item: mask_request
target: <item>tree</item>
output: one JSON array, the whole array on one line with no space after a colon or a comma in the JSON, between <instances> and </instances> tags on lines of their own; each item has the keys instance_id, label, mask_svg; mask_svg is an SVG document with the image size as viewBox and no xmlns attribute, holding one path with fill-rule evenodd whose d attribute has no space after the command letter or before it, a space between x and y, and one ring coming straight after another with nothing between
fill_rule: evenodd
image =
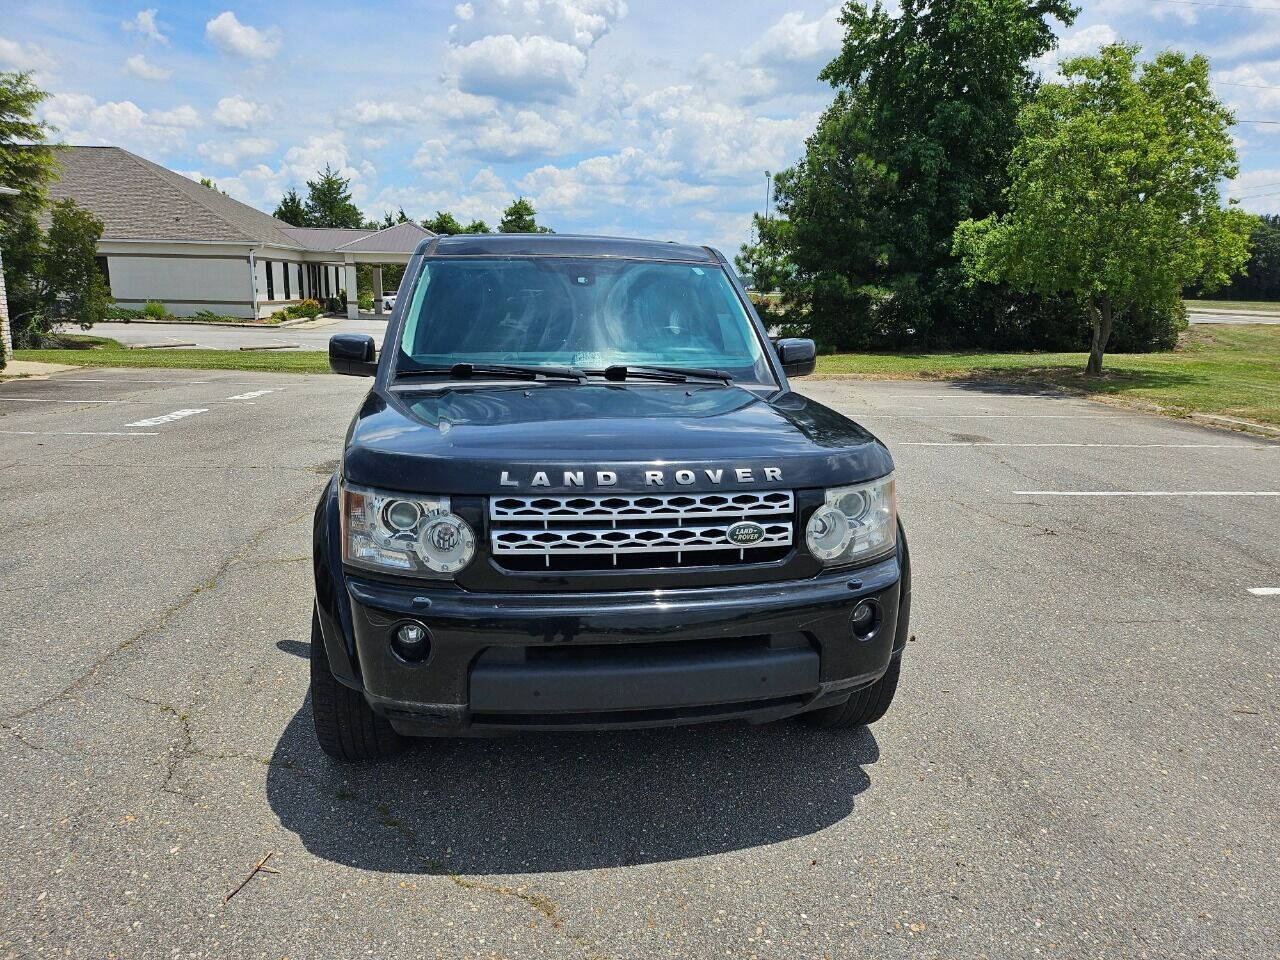
<instances>
[{"instance_id":1,"label":"tree","mask_svg":"<svg viewBox=\"0 0 1280 960\"><path fill-rule=\"evenodd\" d=\"M296 190L291 187L278 204L273 213L274 217L294 226L300 227L309 226L308 214Z\"/></svg>"},{"instance_id":2,"label":"tree","mask_svg":"<svg viewBox=\"0 0 1280 960\"><path fill-rule=\"evenodd\" d=\"M462 233L464 229L451 212L444 211L437 211L434 217L427 218L422 221L422 227L438 235L452 235Z\"/></svg>"},{"instance_id":3,"label":"tree","mask_svg":"<svg viewBox=\"0 0 1280 960\"><path fill-rule=\"evenodd\" d=\"M960 223L954 245L972 281L1005 280L1020 288L1072 296L1084 304L1091 320L1092 336L1086 374L1101 375L1104 353L1115 323L1149 306L1174 308L1184 287L1199 280L1208 290L1223 284L1246 262L1252 218L1235 207L1222 208L1218 183L1238 174L1237 154L1228 132L1234 117L1211 93L1208 60L1167 51L1139 67L1137 46L1117 44L1104 47L1096 57L1079 57L1060 65L1066 83L1045 84L1018 117L1020 140L1009 163L1008 213Z\"/></svg>"},{"instance_id":4,"label":"tree","mask_svg":"<svg viewBox=\"0 0 1280 960\"><path fill-rule=\"evenodd\" d=\"M538 225L536 221L536 211L530 202L522 197L518 197L503 213L498 229L501 233L550 233L555 232L546 227Z\"/></svg>"},{"instance_id":5,"label":"tree","mask_svg":"<svg viewBox=\"0 0 1280 960\"><path fill-rule=\"evenodd\" d=\"M324 171L320 172L317 180L307 182L308 192L305 208L308 226L357 228L362 226L364 219L357 207L353 204L349 188L350 180L341 176L327 164Z\"/></svg>"},{"instance_id":6,"label":"tree","mask_svg":"<svg viewBox=\"0 0 1280 960\"><path fill-rule=\"evenodd\" d=\"M96 263L97 244L104 229L103 223L65 198L51 207L49 231L43 233L33 218L25 218L23 244L35 252L33 267L16 276L8 288L15 346L35 346L57 323L74 322L86 329L103 318L110 303L110 290Z\"/></svg>"},{"instance_id":7,"label":"tree","mask_svg":"<svg viewBox=\"0 0 1280 960\"><path fill-rule=\"evenodd\" d=\"M1213 299L1280 301L1280 215L1263 215L1257 218L1250 235L1250 256L1242 274L1223 287L1213 292ZM1201 295L1206 291L1196 290L1196 295Z\"/></svg>"},{"instance_id":8,"label":"tree","mask_svg":"<svg viewBox=\"0 0 1280 960\"><path fill-rule=\"evenodd\" d=\"M36 111L47 94L32 83L30 72L0 72L0 185L17 190L18 194L0 196L0 248L3 252L4 279L16 314L21 292L36 268L40 253L41 236L37 216L47 199L47 184L57 175L53 149L46 142L51 128L36 117ZM0 369L5 365L4 349L0 347Z\"/></svg>"},{"instance_id":9,"label":"tree","mask_svg":"<svg viewBox=\"0 0 1280 960\"><path fill-rule=\"evenodd\" d=\"M767 254L790 259L789 278L782 288L790 312L808 317L816 336L830 346L944 345L966 340L979 321L968 319L1001 313L1004 304L972 301L1000 292L967 289L950 248L956 223L1000 211L1007 161L1016 137L1015 116L1037 85L1029 62L1054 44L1053 19L1069 25L1076 13L1066 0L904 0L900 14L852 0L844 5L841 21L846 31L841 51L819 75L835 88L835 97L808 141L801 163L775 177L778 214L792 226L776 228L781 248Z\"/></svg>"},{"instance_id":10,"label":"tree","mask_svg":"<svg viewBox=\"0 0 1280 960\"><path fill-rule=\"evenodd\" d=\"M46 143L52 129L36 117L36 111L48 95L32 82L30 72L0 72L0 185L19 190L19 196L0 198L0 214L5 224L11 224L26 215L35 213L45 205L47 184L56 177L56 162L53 148Z\"/></svg>"},{"instance_id":11,"label":"tree","mask_svg":"<svg viewBox=\"0 0 1280 960\"><path fill-rule=\"evenodd\" d=\"M426 229L439 235L472 234L486 234L492 232L487 224L481 220L473 220L464 227L451 212L443 211L437 211L434 217L427 218L422 221L422 226Z\"/></svg>"}]
</instances>

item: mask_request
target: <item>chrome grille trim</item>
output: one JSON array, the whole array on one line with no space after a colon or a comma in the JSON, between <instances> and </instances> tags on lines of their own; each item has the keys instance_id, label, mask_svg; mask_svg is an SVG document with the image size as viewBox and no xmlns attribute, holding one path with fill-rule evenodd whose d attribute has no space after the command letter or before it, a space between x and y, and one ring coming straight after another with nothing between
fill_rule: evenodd
<instances>
[{"instance_id":1,"label":"chrome grille trim","mask_svg":"<svg viewBox=\"0 0 1280 960\"><path fill-rule=\"evenodd\" d=\"M650 552L675 553L677 564L684 553L733 550L744 562L753 549L788 547L793 543L795 498L791 491L757 491L753 492L575 495L571 496L494 496L489 500L490 542L494 557L542 555L550 568L555 557L598 555L617 555ZM766 532L758 542L744 546L728 540L727 530L742 519L758 523Z\"/></svg>"},{"instance_id":2,"label":"chrome grille trim","mask_svg":"<svg viewBox=\"0 0 1280 960\"><path fill-rule=\"evenodd\" d=\"M627 519L653 520L664 519L711 519L738 520L752 516L788 513L794 509L794 496L789 490L727 493L648 494L639 495L617 494L582 496L498 496L490 499L490 518L495 521L571 522L579 519L598 520Z\"/></svg>"}]
</instances>

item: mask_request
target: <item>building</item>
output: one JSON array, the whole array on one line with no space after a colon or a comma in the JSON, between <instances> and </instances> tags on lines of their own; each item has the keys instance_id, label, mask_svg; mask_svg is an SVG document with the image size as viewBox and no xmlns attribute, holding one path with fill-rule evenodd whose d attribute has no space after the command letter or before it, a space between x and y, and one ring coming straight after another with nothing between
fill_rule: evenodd
<instances>
[{"instance_id":1,"label":"building","mask_svg":"<svg viewBox=\"0 0 1280 960\"><path fill-rule=\"evenodd\" d=\"M322 301L343 297L349 318L357 317L356 263L374 264L375 313L381 313L381 264L407 262L420 240L433 234L414 223L403 223L381 230L296 227L118 147L72 146L58 150L59 179L49 187L51 200L68 198L104 222L104 232L98 246L99 262L110 284L114 301L122 307L141 307L148 301L160 301L175 316L191 316L203 310L230 316L262 318L308 297Z\"/></svg>"}]
</instances>

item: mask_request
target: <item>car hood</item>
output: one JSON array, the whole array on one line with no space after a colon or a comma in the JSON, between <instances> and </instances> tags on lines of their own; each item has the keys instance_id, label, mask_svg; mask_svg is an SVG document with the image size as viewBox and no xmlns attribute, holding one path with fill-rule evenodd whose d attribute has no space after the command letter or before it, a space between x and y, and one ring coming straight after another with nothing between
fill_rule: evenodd
<instances>
[{"instance_id":1,"label":"car hood","mask_svg":"<svg viewBox=\"0 0 1280 960\"><path fill-rule=\"evenodd\" d=\"M469 384L402 392L376 389L369 394L350 427L342 470L348 482L408 492L455 494L683 491L823 487L872 480L891 471L893 462L885 446L858 424L817 402L791 392L765 398L735 385L541 383L533 384Z\"/></svg>"}]
</instances>

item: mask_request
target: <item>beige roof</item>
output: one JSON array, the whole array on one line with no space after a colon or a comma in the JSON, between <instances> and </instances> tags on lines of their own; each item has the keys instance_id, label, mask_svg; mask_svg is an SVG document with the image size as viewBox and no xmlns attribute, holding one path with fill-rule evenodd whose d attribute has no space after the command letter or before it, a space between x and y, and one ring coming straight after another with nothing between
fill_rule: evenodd
<instances>
[{"instance_id":1,"label":"beige roof","mask_svg":"<svg viewBox=\"0 0 1280 960\"><path fill-rule=\"evenodd\" d=\"M415 224L399 224L384 230L296 227L123 149L110 146L67 146L56 151L60 177L48 188L53 199L69 198L104 222L103 240L197 241L261 243L308 251L350 251L411 253L422 238L434 235Z\"/></svg>"},{"instance_id":2,"label":"beige roof","mask_svg":"<svg viewBox=\"0 0 1280 960\"><path fill-rule=\"evenodd\" d=\"M421 240L435 236L434 233L412 222L403 222L352 240L338 247L339 252L392 253L412 254Z\"/></svg>"},{"instance_id":3,"label":"beige roof","mask_svg":"<svg viewBox=\"0 0 1280 960\"><path fill-rule=\"evenodd\" d=\"M58 150L55 155L60 168L60 178L48 190L54 199L70 198L104 222L104 239L219 241L266 243L296 248L297 242L285 232L288 225L263 212L118 147L74 146Z\"/></svg>"}]
</instances>

